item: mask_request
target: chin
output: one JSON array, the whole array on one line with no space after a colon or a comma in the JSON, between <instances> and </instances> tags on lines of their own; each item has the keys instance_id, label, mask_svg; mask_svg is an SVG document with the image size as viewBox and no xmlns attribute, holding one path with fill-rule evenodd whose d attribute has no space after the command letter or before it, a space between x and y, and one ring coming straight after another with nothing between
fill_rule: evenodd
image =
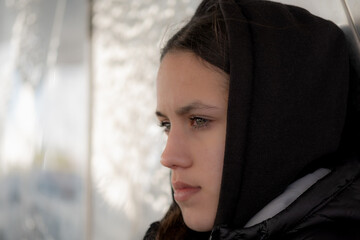
<instances>
[{"instance_id":1,"label":"chin","mask_svg":"<svg viewBox=\"0 0 360 240\"><path fill-rule=\"evenodd\" d=\"M195 231L200 232L204 232L211 231L213 227L214 223L214 221L210 219L206 216L201 217L200 215L196 216L196 212L195 214L191 214L187 215L188 214L183 214L183 218L186 225L186 226Z\"/></svg>"}]
</instances>

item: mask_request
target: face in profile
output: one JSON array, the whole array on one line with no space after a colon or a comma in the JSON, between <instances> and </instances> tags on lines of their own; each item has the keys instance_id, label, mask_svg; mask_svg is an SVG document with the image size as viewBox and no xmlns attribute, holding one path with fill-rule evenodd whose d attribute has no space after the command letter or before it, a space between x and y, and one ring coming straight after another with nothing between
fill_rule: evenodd
<instances>
[{"instance_id":1,"label":"face in profile","mask_svg":"<svg viewBox=\"0 0 360 240\"><path fill-rule=\"evenodd\" d=\"M221 182L225 144L227 109L227 75L199 58L191 52L178 51L169 52L164 56L159 69L157 81L157 116L161 125L168 137L166 146L162 154L161 161L162 165L171 169L171 180L174 193L174 198L181 210L185 222L188 227L196 231L209 231L213 227L218 205Z\"/></svg>"}]
</instances>

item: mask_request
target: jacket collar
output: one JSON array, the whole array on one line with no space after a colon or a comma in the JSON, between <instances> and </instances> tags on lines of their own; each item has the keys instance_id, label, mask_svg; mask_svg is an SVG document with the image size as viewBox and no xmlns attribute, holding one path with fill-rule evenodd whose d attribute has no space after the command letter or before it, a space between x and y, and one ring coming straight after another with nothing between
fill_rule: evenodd
<instances>
[{"instance_id":1,"label":"jacket collar","mask_svg":"<svg viewBox=\"0 0 360 240\"><path fill-rule=\"evenodd\" d=\"M310 225L314 225L328 221L328 218L316 217L332 207L331 216L324 214L333 219L339 219L348 217L349 211L354 216L360 219L360 211L359 204L354 196L357 193L342 194L345 190L354 191L355 188L349 188L349 186L355 184L360 188L360 160L356 158L346 164L335 169L330 173L308 189L295 201L289 206L275 216L253 226L247 228L237 229L231 228L231 226L223 225L216 226L213 230L210 239L215 240L246 239L265 239L270 236L276 235L280 233L290 233L299 229L304 228ZM344 209L344 202L346 202L346 209Z\"/></svg>"}]
</instances>

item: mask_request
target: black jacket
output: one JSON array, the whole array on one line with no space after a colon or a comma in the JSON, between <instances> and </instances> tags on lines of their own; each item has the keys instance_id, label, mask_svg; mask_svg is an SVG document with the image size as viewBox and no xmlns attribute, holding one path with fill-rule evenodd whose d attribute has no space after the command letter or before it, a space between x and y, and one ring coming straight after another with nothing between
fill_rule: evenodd
<instances>
[{"instance_id":1,"label":"black jacket","mask_svg":"<svg viewBox=\"0 0 360 240\"><path fill-rule=\"evenodd\" d=\"M256 225L248 228L240 229L232 229L225 226L220 226L215 228L211 235L211 240L247 240L254 239L263 240L267 239L316 240L360 240L360 166L359 159L355 160L335 169L328 175L315 184L287 208L275 216Z\"/></svg>"}]
</instances>

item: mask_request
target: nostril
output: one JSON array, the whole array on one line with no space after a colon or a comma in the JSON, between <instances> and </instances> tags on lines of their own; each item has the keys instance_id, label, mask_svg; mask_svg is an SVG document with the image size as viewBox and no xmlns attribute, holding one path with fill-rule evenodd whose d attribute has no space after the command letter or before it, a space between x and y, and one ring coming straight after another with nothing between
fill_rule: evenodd
<instances>
[{"instance_id":1,"label":"nostril","mask_svg":"<svg viewBox=\"0 0 360 240\"><path fill-rule=\"evenodd\" d=\"M174 168L175 164L167 158L164 158L162 155L160 162L164 167L171 168L171 169Z\"/></svg>"}]
</instances>

